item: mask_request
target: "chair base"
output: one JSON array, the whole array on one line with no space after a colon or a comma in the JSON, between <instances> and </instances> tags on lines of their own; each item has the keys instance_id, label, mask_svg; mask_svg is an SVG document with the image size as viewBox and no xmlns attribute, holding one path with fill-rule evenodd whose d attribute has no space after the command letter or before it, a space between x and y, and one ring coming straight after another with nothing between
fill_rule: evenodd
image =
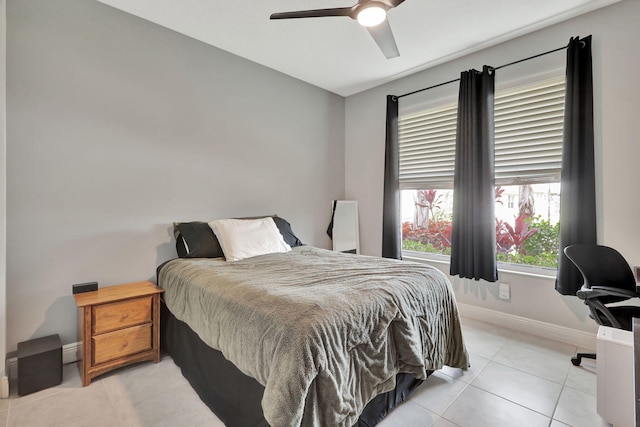
<instances>
[{"instance_id":1,"label":"chair base","mask_svg":"<svg viewBox=\"0 0 640 427\"><path fill-rule=\"evenodd\" d=\"M577 353L575 357L571 359L572 364L578 367L581 363L582 358L594 359L595 361L596 357L596 353Z\"/></svg>"}]
</instances>

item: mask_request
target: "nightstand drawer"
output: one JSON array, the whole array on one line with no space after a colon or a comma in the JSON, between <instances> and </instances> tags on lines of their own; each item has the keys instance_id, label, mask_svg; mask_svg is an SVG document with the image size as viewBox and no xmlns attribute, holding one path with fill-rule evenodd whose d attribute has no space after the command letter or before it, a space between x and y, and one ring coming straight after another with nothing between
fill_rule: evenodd
<instances>
[{"instance_id":1,"label":"nightstand drawer","mask_svg":"<svg viewBox=\"0 0 640 427\"><path fill-rule=\"evenodd\" d=\"M152 306L152 296L142 298L138 298L130 300L98 305L93 307L93 333L98 334L143 323L151 322Z\"/></svg>"},{"instance_id":2,"label":"nightstand drawer","mask_svg":"<svg viewBox=\"0 0 640 427\"><path fill-rule=\"evenodd\" d=\"M132 354L151 349L152 347L152 324L145 324L92 337L94 351L93 358L93 363L98 364L127 356Z\"/></svg>"}]
</instances>

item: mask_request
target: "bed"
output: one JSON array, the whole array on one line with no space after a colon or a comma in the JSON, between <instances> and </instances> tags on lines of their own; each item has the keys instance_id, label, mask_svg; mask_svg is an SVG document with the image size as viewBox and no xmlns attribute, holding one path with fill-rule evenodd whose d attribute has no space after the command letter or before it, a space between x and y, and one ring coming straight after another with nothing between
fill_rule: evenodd
<instances>
[{"instance_id":1,"label":"bed","mask_svg":"<svg viewBox=\"0 0 640 427\"><path fill-rule=\"evenodd\" d=\"M467 369L468 357L463 342L455 299L446 275L426 265L330 251L300 244L285 220L265 219L285 242L284 250L235 259L228 236L213 225L204 223L175 224L177 248L181 257L163 264L158 270L158 285L164 289L162 319L162 346L172 357L203 401L229 426L314 426L373 426L392 408L399 404L433 371L445 365ZM209 239L207 250L191 236ZM205 224L213 228L217 243L212 241ZM201 231L191 234L186 230L194 224Z\"/></svg>"}]
</instances>

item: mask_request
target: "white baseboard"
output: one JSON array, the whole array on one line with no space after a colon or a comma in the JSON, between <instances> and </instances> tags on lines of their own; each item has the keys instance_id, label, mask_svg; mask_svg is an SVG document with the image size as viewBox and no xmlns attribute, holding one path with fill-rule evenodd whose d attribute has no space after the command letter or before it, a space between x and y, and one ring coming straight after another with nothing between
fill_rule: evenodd
<instances>
[{"instance_id":1,"label":"white baseboard","mask_svg":"<svg viewBox=\"0 0 640 427\"><path fill-rule=\"evenodd\" d=\"M595 352L596 346L596 334L577 330L561 326L493 310L462 303L458 303L460 315L464 317L477 320L496 325L542 337L574 345L580 348Z\"/></svg>"},{"instance_id":2,"label":"white baseboard","mask_svg":"<svg viewBox=\"0 0 640 427\"><path fill-rule=\"evenodd\" d=\"M5 399L6 399L10 397L9 386L9 380L7 376L5 375L0 378L0 398Z\"/></svg>"},{"instance_id":3,"label":"white baseboard","mask_svg":"<svg viewBox=\"0 0 640 427\"><path fill-rule=\"evenodd\" d=\"M82 343L78 342L67 344L62 346L62 365L76 362L79 360L77 356L80 352ZM17 368L18 362L17 357L13 357L8 360L8 375L10 380L14 380L17 379Z\"/></svg>"}]
</instances>

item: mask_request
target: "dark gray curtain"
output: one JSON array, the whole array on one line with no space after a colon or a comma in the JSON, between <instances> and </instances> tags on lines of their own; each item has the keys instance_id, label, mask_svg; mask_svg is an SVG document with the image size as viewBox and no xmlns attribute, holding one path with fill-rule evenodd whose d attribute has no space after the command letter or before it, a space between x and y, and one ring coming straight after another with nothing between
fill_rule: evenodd
<instances>
[{"instance_id":1,"label":"dark gray curtain","mask_svg":"<svg viewBox=\"0 0 640 427\"><path fill-rule=\"evenodd\" d=\"M567 51L565 106L563 141L563 154L561 178L559 260L556 284L556 290L565 295L575 295L582 285L583 279L578 270L564 254L563 250L567 246L575 244L597 244L596 222L593 111L593 88L591 42L591 36L581 39L571 38Z\"/></svg>"},{"instance_id":2,"label":"dark gray curtain","mask_svg":"<svg viewBox=\"0 0 640 427\"><path fill-rule=\"evenodd\" d=\"M461 73L458 106L454 184L452 233L450 274L465 278L482 279L492 282L497 281L496 240L495 226L494 145L494 97L495 75L493 68L484 65L483 71L472 70Z\"/></svg>"},{"instance_id":3,"label":"dark gray curtain","mask_svg":"<svg viewBox=\"0 0 640 427\"><path fill-rule=\"evenodd\" d=\"M386 135L385 156L384 185L382 248L382 256L388 258L401 259L401 247L402 243L401 230L400 207L399 172L398 133L398 98L389 94L387 99Z\"/></svg>"}]
</instances>

